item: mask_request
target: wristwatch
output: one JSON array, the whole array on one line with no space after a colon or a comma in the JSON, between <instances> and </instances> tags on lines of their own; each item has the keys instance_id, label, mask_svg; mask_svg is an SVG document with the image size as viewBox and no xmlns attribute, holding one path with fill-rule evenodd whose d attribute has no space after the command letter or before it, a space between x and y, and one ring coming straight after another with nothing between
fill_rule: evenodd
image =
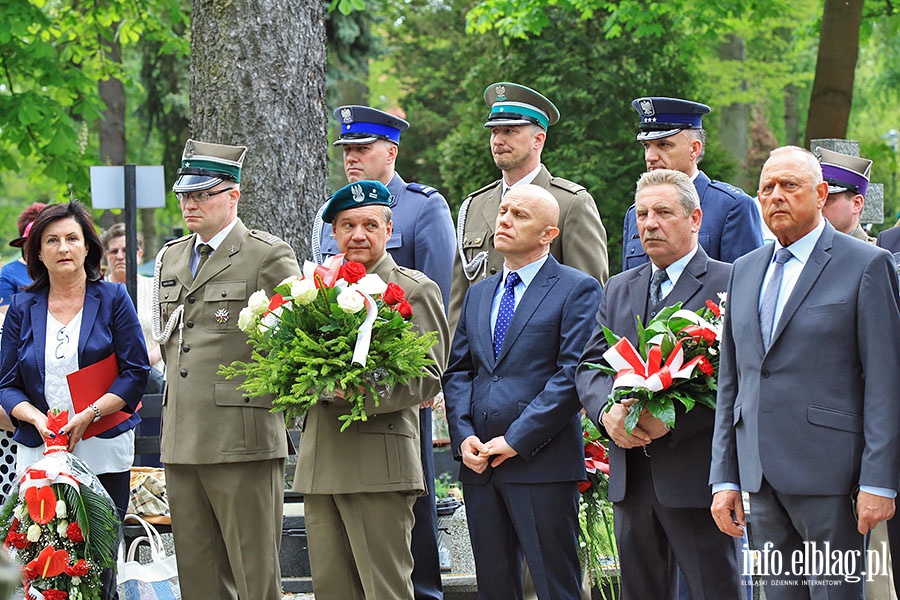
<instances>
[{"instance_id":1,"label":"wristwatch","mask_svg":"<svg viewBox=\"0 0 900 600\"><path fill-rule=\"evenodd\" d=\"M96 405L92 403L87 407L89 408L93 411L94 415L92 422L96 422L100 420L101 418L101 413L99 409Z\"/></svg>"}]
</instances>

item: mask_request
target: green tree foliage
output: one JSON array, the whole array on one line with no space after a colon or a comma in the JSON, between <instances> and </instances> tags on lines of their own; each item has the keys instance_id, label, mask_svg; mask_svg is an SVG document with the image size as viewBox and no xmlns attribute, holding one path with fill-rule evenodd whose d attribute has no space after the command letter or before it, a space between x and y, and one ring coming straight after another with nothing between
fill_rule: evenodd
<instances>
[{"instance_id":1,"label":"green tree foliage","mask_svg":"<svg viewBox=\"0 0 900 600\"><path fill-rule=\"evenodd\" d=\"M135 83L119 64L108 61L103 51L102 40L112 36L126 48L143 38L160 40L160 53L187 53L188 42L172 33L172 27L186 20L177 0L6 0L0 0L0 106L0 169L14 171L33 159L41 168L32 176L50 178L83 198L87 195L89 176L88 166L96 162L95 155L89 151L92 127L104 108L98 93L98 82L111 77L121 78L128 86Z\"/></svg>"}]
</instances>

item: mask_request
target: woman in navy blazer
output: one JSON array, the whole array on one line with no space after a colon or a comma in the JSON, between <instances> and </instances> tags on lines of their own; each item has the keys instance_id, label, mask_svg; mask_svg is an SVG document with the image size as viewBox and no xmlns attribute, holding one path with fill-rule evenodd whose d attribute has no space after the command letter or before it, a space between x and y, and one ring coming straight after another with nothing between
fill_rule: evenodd
<instances>
[{"instance_id":1,"label":"woman in navy blazer","mask_svg":"<svg viewBox=\"0 0 900 600\"><path fill-rule=\"evenodd\" d=\"M48 205L36 218L24 248L33 284L14 297L9 308L0 345L0 402L16 428L14 438L19 444L18 468L20 472L42 454L44 441L62 433L69 435L69 451L81 457L98 476L123 517L128 504L130 467L133 460L133 428L141 420L135 410L146 386L149 368L147 351L134 307L123 285L101 281L102 247L87 209L78 202ZM74 413L65 375L104 359L116 353L119 375L107 391L81 412ZM82 433L95 419L120 410L133 414L119 425L87 440L81 440ZM59 431L48 430L46 413L51 408L69 409L69 423Z\"/></svg>"}]
</instances>

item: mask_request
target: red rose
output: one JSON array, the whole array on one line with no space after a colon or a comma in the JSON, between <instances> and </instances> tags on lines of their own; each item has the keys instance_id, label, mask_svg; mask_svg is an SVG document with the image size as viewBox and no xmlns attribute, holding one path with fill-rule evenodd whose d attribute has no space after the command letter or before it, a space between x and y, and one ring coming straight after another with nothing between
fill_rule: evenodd
<instances>
[{"instance_id":1,"label":"red rose","mask_svg":"<svg viewBox=\"0 0 900 600\"><path fill-rule=\"evenodd\" d=\"M70 577L82 577L88 573L89 567L88 563L84 559L80 559L74 564L66 567L66 574Z\"/></svg>"},{"instance_id":2,"label":"red rose","mask_svg":"<svg viewBox=\"0 0 900 600\"><path fill-rule=\"evenodd\" d=\"M339 277L343 279L350 284L358 282L363 277L366 275L366 269L364 265L360 263L352 261L346 261L340 268Z\"/></svg>"},{"instance_id":3,"label":"red rose","mask_svg":"<svg viewBox=\"0 0 900 600\"><path fill-rule=\"evenodd\" d=\"M51 589L42 592L45 600L67 600L68 596L67 592L59 590Z\"/></svg>"},{"instance_id":4,"label":"red rose","mask_svg":"<svg viewBox=\"0 0 900 600\"><path fill-rule=\"evenodd\" d=\"M400 302L405 302L406 300L404 291L398 284L392 282L388 283L385 291L381 298L387 305L392 306Z\"/></svg>"},{"instance_id":5,"label":"red rose","mask_svg":"<svg viewBox=\"0 0 900 600\"><path fill-rule=\"evenodd\" d=\"M83 535L80 527L77 522L70 522L67 527L66 535L72 542L77 543L84 541Z\"/></svg>"},{"instance_id":6,"label":"red rose","mask_svg":"<svg viewBox=\"0 0 900 600\"><path fill-rule=\"evenodd\" d=\"M396 306L396 310L406 319L412 318L413 314L411 305L405 300L403 300Z\"/></svg>"},{"instance_id":7,"label":"red rose","mask_svg":"<svg viewBox=\"0 0 900 600\"><path fill-rule=\"evenodd\" d=\"M706 302L706 307L717 317L721 317L721 311L718 305L713 302L713 301L708 299Z\"/></svg>"},{"instance_id":8,"label":"red rose","mask_svg":"<svg viewBox=\"0 0 900 600\"><path fill-rule=\"evenodd\" d=\"M698 367L705 376L710 377L714 376L714 367L710 361L703 355L698 363Z\"/></svg>"}]
</instances>

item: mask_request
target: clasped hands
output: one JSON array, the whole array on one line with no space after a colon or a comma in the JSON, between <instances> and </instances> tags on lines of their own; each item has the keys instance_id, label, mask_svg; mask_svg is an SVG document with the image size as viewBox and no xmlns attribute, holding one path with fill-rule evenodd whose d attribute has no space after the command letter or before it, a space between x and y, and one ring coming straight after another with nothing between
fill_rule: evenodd
<instances>
[{"instance_id":1,"label":"clasped hands","mask_svg":"<svg viewBox=\"0 0 900 600\"><path fill-rule=\"evenodd\" d=\"M490 464L494 469L508 459L517 456L518 452L507 443L504 436L498 436L483 444L476 435L471 435L464 440L460 446L460 453L464 465L476 473L481 474L487 469L488 463L492 456L494 457Z\"/></svg>"},{"instance_id":2,"label":"clasped hands","mask_svg":"<svg viewBox=\"0 0 900 600\"><path fill-rule=\"evenodd\" d=\"M638 423L629 435L625 428L625 421L631 406L638 400L634 398L628 398L613 404L609 411L601 412L601 420L609 436L616 445L626 449L645 446L668 433L669 429L661 420L655 417L646 409L642 410Z\"/></svg>"}]
</instances>

